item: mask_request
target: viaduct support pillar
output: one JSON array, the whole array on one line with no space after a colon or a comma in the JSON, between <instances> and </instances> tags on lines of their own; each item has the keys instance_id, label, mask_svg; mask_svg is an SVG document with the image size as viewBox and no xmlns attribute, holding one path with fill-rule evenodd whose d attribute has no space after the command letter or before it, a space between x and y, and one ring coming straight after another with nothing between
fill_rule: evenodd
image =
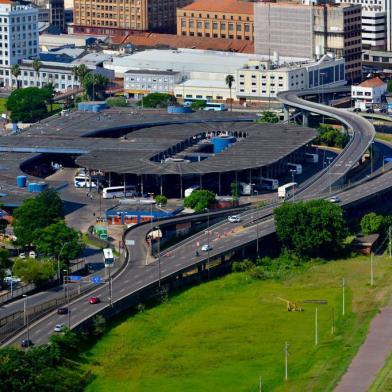
<instances>
[{"instance_id":1,"label":"viaduct support pillar","mask_svg":"<svg viewBox=\"0 0 392 392\"><path fill-rule=\"evenodd\" d=\"M307 127L309 122L309 112L304 110L301 110L302 116L302 125L305 127Z\"/></svg>"},{"instance_id":2,"label":"viaduct support pillar","mask_svg":"<svg viewBox=\"0 0 392 392\"><path fill-rule=\"evenodd\" d=\"M284 122L287 122L288 123L290 118L289 115L289 106L285 105L284 106L283 110L284 112Z\"/></svg>"}]
</instances>

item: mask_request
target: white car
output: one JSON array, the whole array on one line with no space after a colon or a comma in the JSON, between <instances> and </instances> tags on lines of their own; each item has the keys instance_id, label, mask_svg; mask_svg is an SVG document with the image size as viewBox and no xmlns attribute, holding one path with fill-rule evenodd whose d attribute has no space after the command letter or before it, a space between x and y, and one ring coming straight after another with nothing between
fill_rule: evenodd
<instances>
[{"instance_id":1,"label":"white car","mask_svg":"<svg viewBox=\"0 0 392 392\"><path fill-rule=\"evenodd\" d=\"M63 332L65 327L64 324L56 324L54 328L54 332Z\"/></svg>"},{"instance_id":2,"label":"white car","mask_svg":"<svg viewBox=\"0 0 392 392\"><path fill-rule=\"evenodd\" d=\"M212 250L212 247L210 245L206 244L204 244L203 246L202 244L201 250L205 252Z\"/></svg>"},{"instance_id":3,"label":"white car","mask_svg":"<svg viewBox=\"0 0 392 392\"><path fill-rule=\"evenodd\" d=\"M29 258L31 258L35 259L36 257L36 253L34 251L30 251L29 254Z\"/></svg>"},{"instance_id":4,"label":"white car","mask_svg":"<svg viewBox=\"0 0 392 392\"><path fill-rule=\"evenodd\" d=\"M341 201L339 197L337 196L333 196L329 198L329 201L332 203L339 203Z\"/></svg>"},{"instance_id":5,"label":"white car","mask_svg":"<svg viewBox=\"0 0 392 392\"><path fill-rule=\"evenodd\" d=\"M228 219L229 222L234 223L239 223L241 221L241 217L236 215L232 215L234 216L229 216Z\"/></svg>"},{"instance_id":6,"label":"white car","mask_svg":"<svg viewBox=\"0 0 392 392\"><path fill-rule=\"evenodd\" d=\"M15 276L9 276L5 277L3 281L5 282L3 283L12 284L10 283L14 284L17 284L21 282L21 279Z\"/></svg>"},{"instance_id":7,"label":"white car","mask_svg":"<svg viewBox=\"0 0 392 392\"><path fill-rule=\"evenodd\" d=\"M26 254L24 252L19 254L19 258L24 259L26 258Z\"/></svg>"}]
</instances>

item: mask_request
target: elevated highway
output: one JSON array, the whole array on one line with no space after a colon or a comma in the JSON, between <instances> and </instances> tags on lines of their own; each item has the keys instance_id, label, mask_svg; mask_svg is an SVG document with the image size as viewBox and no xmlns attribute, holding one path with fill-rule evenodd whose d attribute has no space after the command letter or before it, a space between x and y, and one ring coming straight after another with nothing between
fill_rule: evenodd
<instances>
[{"instance_id":1,"label":"elevated highway","mask_svg":"<svg viewBox=\"0 0 392 392\"><path fill-rule=\"evenodd\" d=\"M161 253L159 258L146 265L146 255L149 250L146 239L151 224L143 224L130 229L124 239L134 241L134 245L126 247L128 255L126 265L112 281L113 294L111 307L108 298L108 284L101 285L91 292L75 300L70 304L71 314L71 328L75 327L102 311L111 315L118 313L130 306L142 302L145 294L157 288L159 284L165 285L173 283L192 271L202 271L209 268L209 260L223 261L225 257L232 255L234 251L255 243L275 232L272 213L277 204L258 210L249 211L242 214L242 221L238 224L233 224L226 221L215 225L207 232L202 232L184 241ZM304 100L296 93L288 92L279 95L279 99L286 105L336 118L346 126L352 136L350 142L339 156L325 169L310 179L298 190L296 198L308 199L320 197L325 189L329 187L329 181L337 182L351 169L362 156L372 142L375 132L373 127L369 122L355 114ZM381 193L392 188L392 172L387 172L359 185L346 190L340 194L343 206L348 206L376 193ZM51 312L32 324L29 331L30 337L35 344L45 343L52 332L54 325L61 322L66 323L67 317ZM186 222L190 217L180 217L153 224L165 231L165 224L170 224ZM99 295L104 302L96 305L88 305L87 300L90 295ZM26 336L26 329L6 341L5 345L11 344ZM210 252L200 252L200 246L209 242L212 248ZM199 219L206 219L208 214L201 214ZM198 249L201 255L195 254Z\"/></svg>"}]
</instances>

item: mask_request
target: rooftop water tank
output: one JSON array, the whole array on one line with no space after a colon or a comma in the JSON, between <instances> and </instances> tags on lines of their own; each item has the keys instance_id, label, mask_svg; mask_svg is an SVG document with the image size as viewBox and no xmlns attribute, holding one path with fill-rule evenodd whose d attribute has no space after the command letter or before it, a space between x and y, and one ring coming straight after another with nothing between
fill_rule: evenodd
<instances>
[{"instance_id":1,"label":"rooftop water tank","mask_svg":"<svg viewBox=\"0 0 392 392\"><path fill-rule=\"evenodd\" d=\"M23 188L26 187L27 179L28 178L24 175L20 175L16 177L16 181L17 185L19 188Z\"/></svg>"},{"instance_id":2,"label":"rooftop water tank","mask_svg":"<svg viewBox=\"0 0 392 392\"><path fill-rule=\"evenodd\" d=\"M221 152L236 141L236 138L231 136L221 136L217 137L212 137L213 151L216 155L217 154Z\"/></svg>"}]
</instances>

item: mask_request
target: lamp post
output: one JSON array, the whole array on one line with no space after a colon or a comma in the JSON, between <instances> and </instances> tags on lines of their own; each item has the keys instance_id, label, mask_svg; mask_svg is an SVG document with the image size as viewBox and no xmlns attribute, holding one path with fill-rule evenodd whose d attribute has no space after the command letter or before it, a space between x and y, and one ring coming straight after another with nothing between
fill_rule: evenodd
<instances>
[{"instance_id":1,"label":"lamp post","mask_svg":"<svg viewBox=\"0 0 392 392\"><path fill-rule=\"evenodd\" d=\"M26 325L27 329L27 341L29 341L29 323L27 311L27 298L28 298L26 294L23 294L24 302L24 325ZM29 343L28 344L29 346Z\"/></svg>"},{"instance_id":2,"label":"lamp post","mask_svg":"<svg viewBox=\"0 0 392 392\"><path fill-rule=\"evenodd\" d=\"M160 289L161 285L161 264L160 247L160 228L161 227L157 226L153 228L156 229L158 234L157 233L158 237L158 286Z\"/></svg>"},{"instance_id":3,"label":"lamp post","mask_svg":"<svg viewBox=\"0 0 392 392\"><path fill-rule=\"evenodd\" d=\"M57 258L57 272L58 284L60 287L60 280L61 276L60 271L60 257L66 244L68 244L68 242L64 243L63 243Z\"/></svg>"},{"instance_id":4,"label":"lamp post","mask_svg":"<svg viewBox=\"0 0 392 392\"><path fill-rule=\"evenodd\" d=\"M296 169L290 169L291 174L292 176L293 192L292 197L293 195L292 200L293 204L295 201L295 186L294 177L297 172Z\"/></svg>"},{"instance_id":5,"label":"lamp post","mask_svg":"<svg viewBox=\"0 0 392 392\"><path fill-rule=\"evenodd\" d=\"M329 181L329 193L331 194L332 189L331 176L331 163L333 159L333 157L327 157L328 165Z\"/></svg>"},{"instance_id":6,"label":"lamp post","mask_svg":"<svg viewBox=\"0 0 392 392\"><path fill-rule=\"evenodd\" d=\"M68 270L65 269L63 270L64 274L64 292L67 303L68 313L68 328L70 328L70 306L70 299L69 290L68 283L69 285L68 276Z\"/></svg>"},{"instance_id":7,"label":"lamp post","mask_svg":"<svg viewBox=\"0 0 392 392\"><path fill-rule=\"evenodd\" d=\"M370 145L370 150L371 166L371 172L370 174L374 173L373 172L373 147L374 141L372 141Z\"/></svg>"},{"instance_id":8,"label":"lamp post","mask_svg":"<svg viewBox=\"0 0 392 392\"><path fill-rule=\"evenodd\" d=\"M210 261L210 211L207 207L205 210L207 213L207 270L208 280L210 277L209 265Z\"/></svg>"}]
</instances>

